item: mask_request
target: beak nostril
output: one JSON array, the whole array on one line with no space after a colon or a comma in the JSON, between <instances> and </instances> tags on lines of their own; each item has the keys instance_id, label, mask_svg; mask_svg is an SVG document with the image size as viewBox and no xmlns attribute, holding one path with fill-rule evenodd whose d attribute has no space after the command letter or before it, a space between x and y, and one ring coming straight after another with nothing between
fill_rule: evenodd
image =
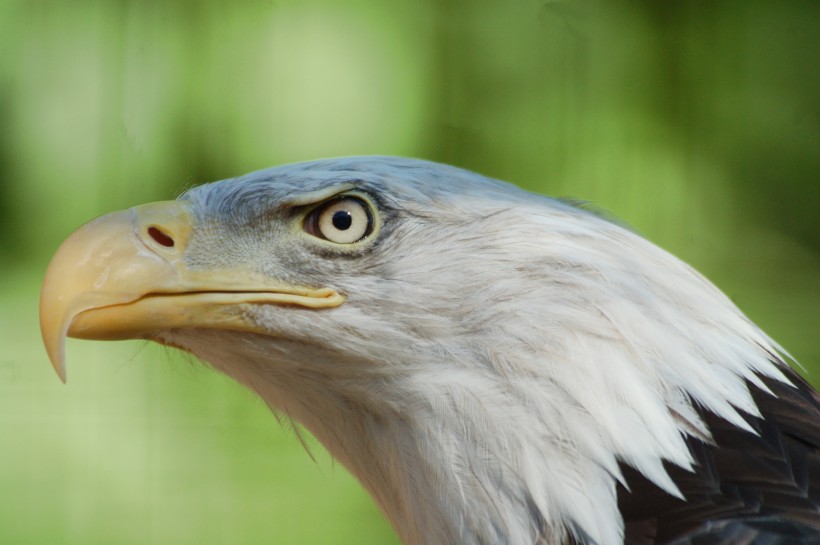
<instances>
[{"instance_id":1,"label":"beak nostril","mask_svg":"<svg viewBox=\"0 0 820 545\"><path fill-rule=\"evenodd\" d=\"M152 226L147 229L148 235L155 241L162 246L167 247L174 247L175 243L174 239L159 228Z\"/></svg>"}]
</instances>

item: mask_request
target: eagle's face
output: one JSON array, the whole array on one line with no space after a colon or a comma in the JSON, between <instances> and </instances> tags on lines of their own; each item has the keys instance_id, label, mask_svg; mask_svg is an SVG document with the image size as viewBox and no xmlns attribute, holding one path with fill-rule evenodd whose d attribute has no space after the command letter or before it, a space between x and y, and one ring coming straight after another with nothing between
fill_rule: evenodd
<instances>
[{"instance_id":1,"label":"eagle's face","mask_svg":"<svg viewBox=\"0 0 820 545\"><path fill-rule=\"evenodd\" d=\"M748 387L765 388L760 377L784 382L777 346L742 315L726 297L689 267L626 229L587 212L453 167L393 158L348 158L286 166L191 189L177 201L144 205L87 223L63 244L49 267L41 301L41 321L47 349L62 377L64 335L93 339L145 338L189 351L258 393L272 407L304 425L364 483L407 543L560 543L572 534L605 545L618 544L624 531L615 491L624 463L671 496L682 496L667 467L694 468L687 439L712 440L700 411L705 408L741 429L751 429L741 413L760 414Z\"/></svg>"},{"instance_id":2,"label":"eagle's face","mask_svg":"<svg viewBox=\"0 0 820 545\"><path fill-rule=\"evenodd\" d=\"M229 342L225 346L246 346L255 351L245 360L259 362L257 351L263 345L267 360L282 358L269 372L278 374L287 369L346 378L364 388L421 370L414 361L450 360L465 368L478 367L488 371L484 342L495 330L511 327L509 312L514 312L513 321L528 319L528 309L517 306L524 285L533 284L524 300L538 297L541 281L534 273L537 256L526 247L532 241L519 235L525 211L546 201L505 184L477 177L466 181L463 171L449 169L451 177L432 187L428 179L443 179L442 170L421 164L409 169L355 170L351 164L337 170L316 168L297 169L200 186L186 193L177 204L189 211L192 228L184 244L158 251L178 252L188 271L210 275L216 282L243 277L254 278L259 289L306 290L316 297L280 304L246 301L220 309L246 325L226 333L237 338L248 332L258 334L253 343ZM196 346L215 333L212 326L209 332L177 327L151 331L152 338L202 354ZM523 263L508 259L518 246L529 254ZM580 215L575 209L554 203L558 215ZM231 282L208 289L231 290ZM385 402L384 392L379 393L378 402Z\"/></svg>"}]
</instances>

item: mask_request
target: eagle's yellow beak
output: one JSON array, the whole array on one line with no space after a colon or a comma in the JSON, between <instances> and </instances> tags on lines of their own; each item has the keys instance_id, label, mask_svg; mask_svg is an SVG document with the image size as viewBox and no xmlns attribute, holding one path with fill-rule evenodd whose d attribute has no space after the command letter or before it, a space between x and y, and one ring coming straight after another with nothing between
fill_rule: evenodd
<instances>
[{"instance_id":1,"label":"eagle's yellow beak","mask_svg":"<svg viewBox=\"0 0 820 545\"><path fill-rule=\"evenodd\" d=\"M160 330L188 327L231 329L264 333L238 310L238 305L247 303L296 305L311 308L328 308L340 305L345 299L337 292L328 288L309 288L285 285L243 269L214 270L190 267L185 258L185 252L196 221L188 205L176 200L145 205L103 216L84 225L72 234L58 249L47 270L41 293L40 308L41 331L50 360L61 379L66 380L64 341L66 336L87 339L112 340L147 337Z\"/></svg>"}]
</instances>

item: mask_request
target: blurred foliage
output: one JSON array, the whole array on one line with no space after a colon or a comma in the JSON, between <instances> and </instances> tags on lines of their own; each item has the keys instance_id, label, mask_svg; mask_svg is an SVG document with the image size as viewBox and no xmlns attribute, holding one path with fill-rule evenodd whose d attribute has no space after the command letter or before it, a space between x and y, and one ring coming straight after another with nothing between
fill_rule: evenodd
<instances>
[{"instance_id":1,"label":"blurred foliage","mask_svg":"<svg viewBox=\"0 0 820 545\"><path fill-rule=\"evenodd\" d=\"M711 277L756 321L792 352L819 384L820 222L820 70L820 4L814 2L659 2L435 0L397 1L71 1L4 0L0 5L0 429L0 543L176 543L396 543L393 533L358 485L315 444L315 464L288 431L277 426L262 403L223 378L167 350L136 343L69 343L70 386L58 385L39 343L36 302L42 272L60 241L85 220L111 210L172 197L186 187L285 162L352 154L391 154L417 156L459 165L549 194L587 199L619 216Z\"/></svg>"}]
</instances>

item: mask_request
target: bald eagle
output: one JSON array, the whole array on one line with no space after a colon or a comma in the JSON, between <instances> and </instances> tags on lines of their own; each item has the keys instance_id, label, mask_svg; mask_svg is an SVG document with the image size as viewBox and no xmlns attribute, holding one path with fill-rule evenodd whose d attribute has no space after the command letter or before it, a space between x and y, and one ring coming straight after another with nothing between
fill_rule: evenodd
<instances>
[{"instance_id":1,"label":"bald eagle","mask_svg":"<svg viewBox=\"0 0 820 545\"><path fill-rule=\"evenodd\" d=\"M514 186L453 167L424 161L385 157L353 157L282 166L194 188L175 201L150 204L103 216L84 225L64 242L49 265L41 296L41 325L47 352L64 380L64 339L147 339L190 352L258 394L274 410L302 424L360 480L407 545L820 544L820 396L784 362L786 352L739 311L726 296L689 266L622 226L566 202L533 195Z\"/></svg>"}]
</instances>

